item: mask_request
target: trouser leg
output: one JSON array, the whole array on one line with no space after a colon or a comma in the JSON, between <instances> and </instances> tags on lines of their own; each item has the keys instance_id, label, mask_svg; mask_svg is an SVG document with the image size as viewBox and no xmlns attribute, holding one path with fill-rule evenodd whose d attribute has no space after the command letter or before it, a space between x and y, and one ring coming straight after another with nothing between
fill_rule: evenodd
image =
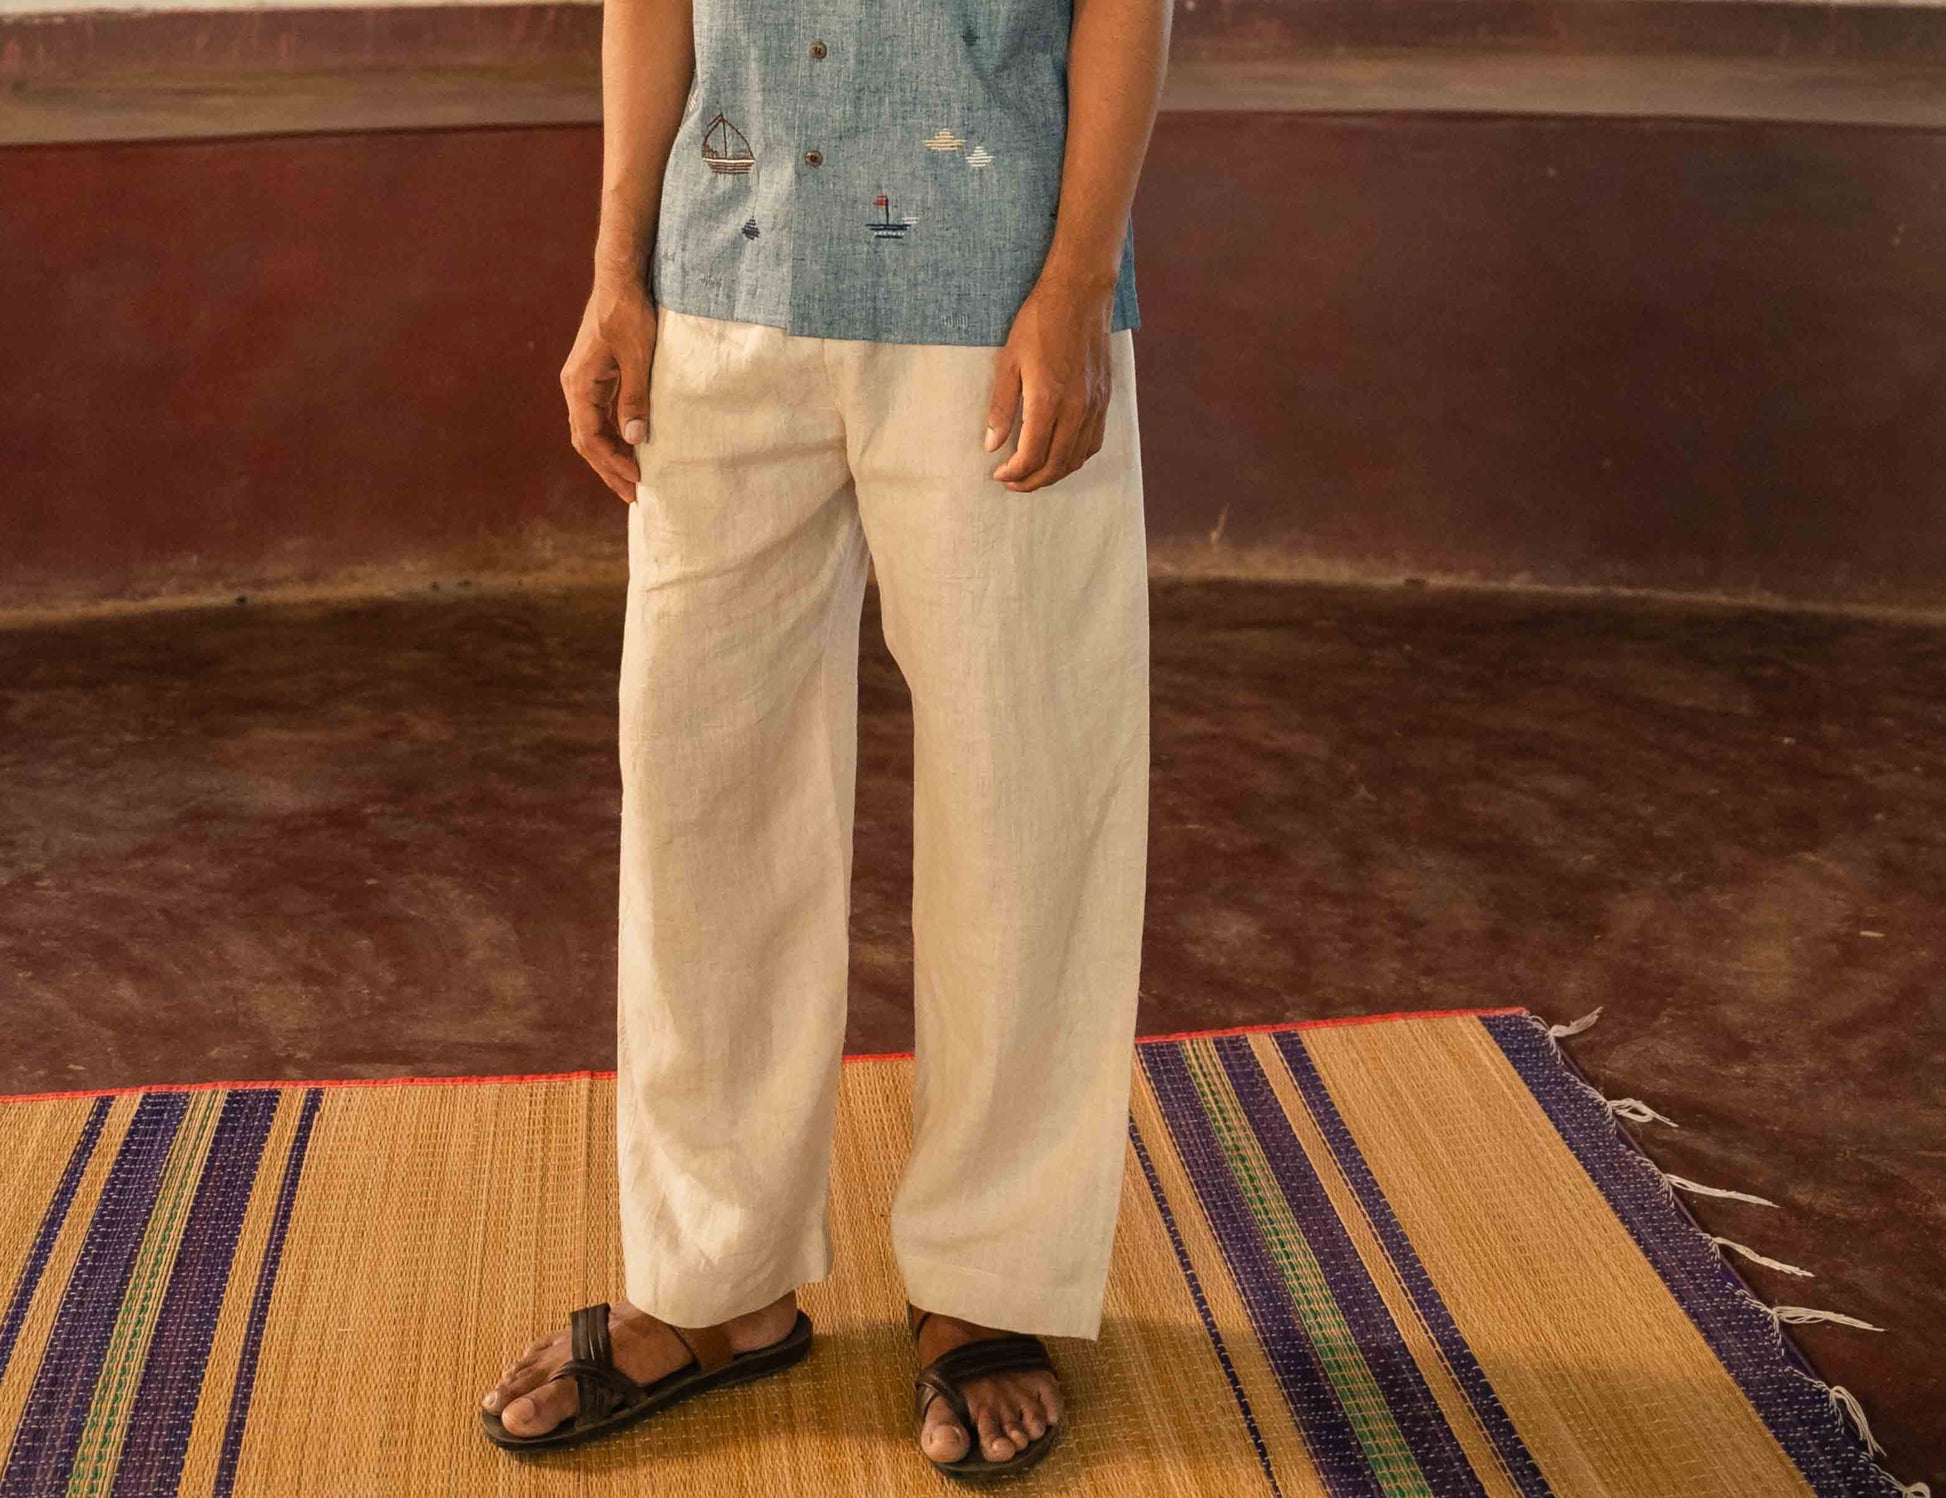
<instances>
[{"instance_id":1,"label":"trouser leg","mask_svg":"<svg viewBox=\"0 0 1946 1498\"><path fill-rule=\"evenodd\" d=\"M652 378L649 440L640 450L643 480L629 515L630 572L620 686L620 751L623 791L619 918L618 1152L627 1298L676 1325L716 1324L827 1273L826 1180L844 1022L855 743L857 637L866 559L838 416L817 342L772 329L664 313Z\"/></svg>"},{"instance_id":2,"label":"trouser leg","mask_svg":"<svg viewBox=\"0 0 1946 1498\"><path fill-rule=\"evenodd\" d=\"M1131 337L1113 337L1114 396L1103 450L1077 473L1041 493L1013 494L988 477L1000 458L979 447L994 357L992 350L847 344L839 385L863 524L876 562L886 638L912 690L915 719L914 939L917 1042L913 1150L892 1211L893 1244L913 1303L982 1324L1055 1335L1096 1335L1122 1180L1145 884L1148 753L1147 587Z\"/></svg>"}]
</instances>

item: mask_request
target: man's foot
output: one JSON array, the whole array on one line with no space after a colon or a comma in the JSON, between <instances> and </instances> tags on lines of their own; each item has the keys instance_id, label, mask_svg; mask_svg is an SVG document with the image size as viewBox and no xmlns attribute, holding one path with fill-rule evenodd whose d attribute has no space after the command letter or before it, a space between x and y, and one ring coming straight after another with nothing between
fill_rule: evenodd
<instances>
[{"instance_id":1,"label":"man's foot","mask_svg":"<svg viewBox=\"0 0 1946 1498\"><path fill-rule=\"evenodd\" d=\"M566 1327L532 1344L482 1399L482 1409L497 1415L510 1435L530 1437L546 1433L577 1413L579 1394L573 1377L550 1381L571 1355ZM642 1385L673 1373L691 1361L691 1353L669 1328L624 1301L611 1305L610 1334L615 1366ZM723 1325L734 1351L740 1353L768 1346L789 1335L796 1321L797 1308L794 1290L755 1312L733 1318Z\"/></svg>"},{"instance_id":2,"label":"man's foot","mask_svg":"<svg viewBox=\"0 0 1946 1498\"><path fill-rule=\"evenodd\" d=\"M1055 1374L1039 1370L1003 1373L964 1381L963 1391L977 1426L981 1453L990 1462L1006 1462L1061 1421L1061 1394ZM926 1410L918 1442L930 1460L943 1463L957 1462L969 1453L971 1437L943 1399L934 1399ZM922 1366L959 1346L1008 1334L934 1312L923 1321L918 1338L918 1359Z\"/></svg>"}]
</instances>

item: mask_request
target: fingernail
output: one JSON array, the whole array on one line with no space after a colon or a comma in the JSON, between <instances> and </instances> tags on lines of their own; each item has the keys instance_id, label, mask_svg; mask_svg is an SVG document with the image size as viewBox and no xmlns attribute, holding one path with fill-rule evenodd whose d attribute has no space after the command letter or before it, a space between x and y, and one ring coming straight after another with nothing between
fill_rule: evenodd
<instances>
[{"instance_id":1,"label":"fingernail","mask_svg":"<svg viewBox=\"0 0 1946 1498\"><path fill-rule=\"evenodd\" d=\"M1004 440L1004 434L999 428L989 425L985 430L983 444L984 450L989 452L997 450Z\"/></svg>"},{"instance_id":2,"label":"fingernail","mask_svg":"<svg viewBox=\"0 0 1946 1498\"><path fill-rule=\"evenodd\" d=\"M625 440L634 445L639 445L645 440L646 432L646 426L644 421L638 418L627 422L624 429Z\"/></svg>"},{"instance_id":3,"label":"fingernail","mask_svg":"<svg viewBox=\"0 0 1946 1498\"><path fill-rule=\"evenodd\" d=\"M482 1401L482 1406L489 1412L497 1412L500 1404L500 1397L498 1391L488 1391Z\"/></svg>"}]
</instances>

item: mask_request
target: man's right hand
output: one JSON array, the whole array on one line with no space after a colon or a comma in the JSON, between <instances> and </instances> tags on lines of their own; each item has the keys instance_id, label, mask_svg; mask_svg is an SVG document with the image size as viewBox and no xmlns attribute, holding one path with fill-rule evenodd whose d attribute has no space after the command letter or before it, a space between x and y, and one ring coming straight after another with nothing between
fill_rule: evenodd
<instances>
[{"instance_id":1,"label":"man's right hand","mask_svg":"<svg viewBox=\"0 0 1946 1498\"><path fill-rule=\"evenodd\" d=\"M559 376L568 407L572 445L611 489L625 502L634 502L640 472L633 448L647 438L649 414L649 377L656 337L656 308L636 276L612 279L598 276L570 354Z\"/></svg>"}]
</instances>

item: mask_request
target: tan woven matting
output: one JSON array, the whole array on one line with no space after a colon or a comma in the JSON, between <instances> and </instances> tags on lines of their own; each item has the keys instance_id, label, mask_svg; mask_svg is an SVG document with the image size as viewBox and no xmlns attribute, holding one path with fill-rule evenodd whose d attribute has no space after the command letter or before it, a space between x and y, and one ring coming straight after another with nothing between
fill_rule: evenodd
<instances>
[{"instance_id":1,"label":"tan woven matting","mask_svg":"<svg viewBox=\"0 0 1946 1498\"><path fill-rule=\"evenodd\" d=\"M1139 1047L1122 1210L1099 1342L1055 1342L1070 1411L1068 1441L1014 1492L1359 1498L1753 1498L1890 1491L1829 1407L1824 1391L1529 1016L1509 1011L1171 1038ZM262 1495L872 1495L947 1491L915 1451L908 1422L911 1350L886 1216L908 1141L910 1061L885 1057L845 1066L830 1205L837 1269L801 1298L819 1333L810 1359L781 1376L676 1409L619 1438L562 1453L508 1457L481 1439L474 1408L510 1354L577 1306L619 1293L612 1080L599 1076L406 1084L233 1087L20 1099L0 1103L0 1315L0 1493Z\"/></svg>"}]
</instances>

